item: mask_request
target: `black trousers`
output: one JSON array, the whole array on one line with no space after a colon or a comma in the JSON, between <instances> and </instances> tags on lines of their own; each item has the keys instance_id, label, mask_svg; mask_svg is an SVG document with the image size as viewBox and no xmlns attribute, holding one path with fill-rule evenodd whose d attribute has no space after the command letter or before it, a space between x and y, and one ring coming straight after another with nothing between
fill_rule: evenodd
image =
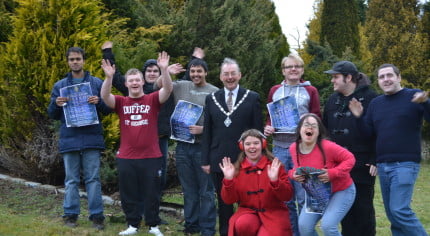
<instances>
[{"instance_id":1,"label":"black trousers","mask_svg":"<svg viewBox=\"0 0 430 236\"><path fill-rule=\"evenodd\" d=\"M344 218L341 222L342 228L342 236L375 236L376 232L376 228L375 211L373 203L374 193L374 184L365 184L355 183L356 189L356 197L354 202L351 208Z\"/></svg>"},{"instance_id":2,"label":"black trousers","mask_svg":"<svg viewBox=\"0 0 430 236\"><path fill-rule=\"evenodd\" d=\"M121 204L128 224L134 227L139 227L142 218L141 213L141 209L139 206L143 201L144 209L145 224L151 226L157 226L160 222L159 211L160 201L159 196L161 189L161 173L162 158L132 159L125 159L117 158L117 166L119 177L119 185Z\"/></svg>"},{"instance_id":3,"label":"black trousers","mask_svg":"<svg viewBox=\"0 0 430 236\"><path fill-rule=\"evenodd\" d=\"M219 232L220 236L227 236L228 232L229 222L230 217L233 215L233 205L229 205L224 203L221 197L222 181L224 177L222 172L211 172L211 174L216 191L217 195L218 205L219 229Z\"/></svg>"}]
</instances>

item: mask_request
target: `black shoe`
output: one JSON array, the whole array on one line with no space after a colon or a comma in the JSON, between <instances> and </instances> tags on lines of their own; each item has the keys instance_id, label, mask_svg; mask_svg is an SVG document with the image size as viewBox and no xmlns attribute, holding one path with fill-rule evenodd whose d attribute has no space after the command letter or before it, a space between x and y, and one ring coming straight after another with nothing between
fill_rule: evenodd
<instances>
[{"instance_id":1,"label":"black shoe","mask_svg":"<svg viewBox=\"0 0 430 236\"><path fill-rule=\"evenodd\" d=\"M95 218L92 220L93 224L92 227L98 230L104 230L105 226L104 225L104 219L100 218Z\"/></svg>"},{"instance_id":2,"label":"black shoe","mask_svg":"<svg viewBox=\"0 0 430 236\"><path fill-rule=\"evenodd\" d=\"M66 226L73 228L77 226L77 216L63 216L64 224Z\"/></svg>"}]
</instances>

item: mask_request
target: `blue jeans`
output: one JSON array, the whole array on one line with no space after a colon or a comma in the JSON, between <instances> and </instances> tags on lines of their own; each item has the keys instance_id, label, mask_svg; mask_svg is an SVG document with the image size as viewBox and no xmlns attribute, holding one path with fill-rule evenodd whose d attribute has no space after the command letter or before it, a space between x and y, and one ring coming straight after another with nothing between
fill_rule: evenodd
<instances>
[{"instance_id":1,"label":"blue jeans","mask_svg":"<svg viewBox=\"0 0 430 236\"><path fill-rule=\"evenodd\" d=\"M393 162L389 163L378 163L377 166L382 196L386 214L391 223L391 231L393 236L405 236L409 235L420 236L428 235L427 234L421 223L417 218L415 214L410 207L415 182L419 172L420 167L419 163L413 162Z\"/></svg>"},{"instance_id":2,"label":"blue jeans","mask_svg":"<svg viewBox=\"0 0 430 236\"><path fill-rule=\"evenodd\" d=\"M356 192L355 185L351 184L347 189L332 194L327 207L323 214L307 213L306 208L302 208L299 218L299 228L301 236L315 236L319 234L314 230L317 223L321 218L321 230L325 236L341 236L338 227L339 224L343 218L347 213L351 207L354 201Z\"/></svg>"},{"instance_id":3,"label":"blue jeans","mask_svg":"<svg viewBox=\"0 0 430 236\"><path fill-rule=\"evenodd\" d=\"M291 201L287 201L287 206L289 210L291 224L294 236L300 236L298 224L298 212L300 212L304 204L305 200L305 193L303 188L300 183L291 179L290 180L294 188L294 195ZM289 148L284 148L277 146L273 146L273 152L274 156L278 158L284 165L287 172L293 168L293 163L290 152L289 153Z\"/></svg>"},{"instance_id":4,"label":"blue jeans","mask_svg":"<svg viewBox=\"0 0 430 236\"><path fill-rule=\"evenodd\" d=\"M100 150L96 149L84 149L86 150L63 153L63 157L65 172L65 193L63 206L64 210L64 216L80 215L80 198L79 194L80 178L80 170L82 167L83 179L85 187L87 193L89 214L91 219L94 217L103 217L103 206L101 190L101 185L99 176L100 162Z\"/></svg>"},{"instance_id":5,"label":"blue jeans","mask_svg":"<svg viewBox=\"0 0 430 236\"><path fill-rule=\"evenodd\" d=\"M184 204L185 230L192 232L201 232L202 235L215 235L216 217L215 194L214 187L209 174L204 173L201 167L201 145L181 142L177 143L175 158L176 158L176 167L184 195Z\"/></svg>"}]
</instances>

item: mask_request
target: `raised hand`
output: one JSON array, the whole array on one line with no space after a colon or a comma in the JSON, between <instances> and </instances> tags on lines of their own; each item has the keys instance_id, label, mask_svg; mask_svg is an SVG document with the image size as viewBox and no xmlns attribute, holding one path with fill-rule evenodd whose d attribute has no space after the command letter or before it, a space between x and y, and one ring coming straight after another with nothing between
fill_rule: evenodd
<instances>
[{"instance_id":1,"label":"raised hand","mask_svg":"<svg viewBox=\"0 0 430 236\"><path fill-rule=\"evenodd\" d=\"M115 69L115 65L111 65L110 61L105 59L102 60L102 64L101 66L105 74L106 78L111 78L109 79L113 78L113 76L115 72L116 68Z\"/></svg>"},{"instance_id":2,"label":"raised hand","mask_svg":"<svg viewBox=\"0 0 430 236\"><path fill-rule=\"evenodd\" d=\"M104 49L108 48L112 48L113 44L113 42L109 41L105 41L107 42L104 42L101 48Z\"/></svg>"},{"instance_id":3,"label":"raised hand","mask_svg":"<svg viewBox=\"0 0 430 236\"><path fill-rule=\"evenodd\" d=\"M274 158L271 165L268 165L268 176L271 181L277 181L278 179L279 172L279 168L280 168L282 164L279 160L278 158Z\"/></svg>"},{"instance_id":4,"label":"raised hand","mask_svg":"<svg viewBox=\"0 0 430 236\"><path fill-rule=\"evenodd\" d=\"M168 72L173 75L179 74L180 73L186 71L181 64L177 63L173 64L172 64L168 66Z\"/></svg>"},{"instance_id":5,"label":"raised hand","mask_svg":"<svg viewBox=\"0 0 430 236\"><path fill-rule=\"evenodd\" d=\"M417 103L421 103L425 102L429 99L428 96L428 92L419 92L415 93L413 97L412 102Z\"/></svg>"},{"instance_id":6,"label":"raised hand","mask_svg":"<svg viewBox=\"0 0 430 236\"><path fill-rule=\"evenodd\" d=\"M223 172L224 176L224 178L228 180L232 180L234 177L235 172L235 168L231 161L229 157L225 157L222 159L222 163L219 163L220 168Z\"/></svg>"},{"instance_id":7,"label":"raised hand","mask_svg":"<svg viewBox=\"0 0 430 236\"><path fill-rule=\"evenodd\" d=\"M167 69L169 65L169 63L170 57L167 52L163 51L159 53L157 61L157 65L161 68L163 69Z\"/></svg>"},{"instance_id":8,"label":"raised hand","mask_svg":"<svg viewBox=\"0 0 430 236\"><path fill-rule=\"evenodd\" d=\"M198 47L195 47L193 52L192 56L202 59L205 57L205 53L203 49Z\"/></svg>"}]
</instances>

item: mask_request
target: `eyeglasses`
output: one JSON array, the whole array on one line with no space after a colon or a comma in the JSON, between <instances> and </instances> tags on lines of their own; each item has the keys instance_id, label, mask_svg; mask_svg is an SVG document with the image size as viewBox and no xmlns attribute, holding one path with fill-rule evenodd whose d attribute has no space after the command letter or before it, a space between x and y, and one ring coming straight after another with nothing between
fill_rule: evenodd
<instances>
[{"instance_id":1,"label":"eyeglasses","mask_svg":"<svg viewBox=\"0 0 430 236\"><path fill-rule=\"evenodd\" d=\"M316 124L307 123L303 123L303 127L308 128L317 129L318 127L318 125Z\"/></svg>"},{"instance_id":2,"label":"eyeglasses","mask_svg":"<svg viewBox=\"0 0 430 236\"><path fill-rule=\"evenodd\" d=\"M288 66L284 66L283 69L290 69L294 68L297 69L305 67L302 65L286 65Z\"/></svg>"}]
</instances>

